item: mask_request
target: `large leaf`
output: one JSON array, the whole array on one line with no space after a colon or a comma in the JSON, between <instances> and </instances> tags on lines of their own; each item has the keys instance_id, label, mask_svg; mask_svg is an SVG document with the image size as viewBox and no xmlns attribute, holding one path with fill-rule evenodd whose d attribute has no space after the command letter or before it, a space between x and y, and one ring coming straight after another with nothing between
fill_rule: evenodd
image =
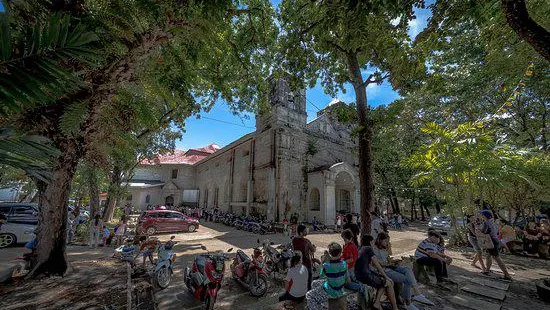
<instances>
[{"instance_id":1,"label":"large leaf","mask_svg":"<svg viewBox=\"0 0 550 310\"><path fill-rule=\"evenodd\" d=\"M47 139L39 136L34 136L18 135L10 128L0 128L0 165L5 165L24 170L28 176L47 182L51 176L51 165L54 158L59 155L59 151L54 147L49 144Z\"/></svg>"},{"instance_id":2,"label":"large leaf","mask_svg":"<svg viewBox=\"0 0 550 310\"><path fill-rule=\"evenodd\" d=\"M53 15L44 23L29 26L23 37L16 37L11 31L7 19L0 19L0 107L0 115L5 115L12 111L17 111L54 101L63 95L74 91L83 85L82 80L73 73L73 69L68 68L68 63L74 64L80 62L90 63L94 60L96 53L89 47L90 43L97 40L97 36L91 32L86 32L80 24L71 28L70 16L58 14Z\"/></svg>"}]
</instances>

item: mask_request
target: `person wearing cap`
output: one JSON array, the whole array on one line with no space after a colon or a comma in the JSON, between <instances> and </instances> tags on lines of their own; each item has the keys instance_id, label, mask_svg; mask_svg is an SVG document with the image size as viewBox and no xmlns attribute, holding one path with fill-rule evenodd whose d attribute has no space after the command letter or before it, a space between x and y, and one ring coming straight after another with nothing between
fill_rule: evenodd
<instances>
[{"instance_id":1,"label":"person wearing cap","mask_svg":"<svg viewBox=\"0 0 550 310\"><path fill-rule=\"evenodd\" d=\"M504 274L503 278L506 280L511 280L511 276L510 276L504 263L499 255L500 243L498 236L498 226L494 220L493 213L488 210L483 210L479 212L483 216L484 220L483 225L481 229L481 233L489 235L493 244L493 249L486 249L486 252L489 254L486 258L486 270L481 273L485 274L489 274L492 263L493 257Z\"/></svg>"}]
</instances>

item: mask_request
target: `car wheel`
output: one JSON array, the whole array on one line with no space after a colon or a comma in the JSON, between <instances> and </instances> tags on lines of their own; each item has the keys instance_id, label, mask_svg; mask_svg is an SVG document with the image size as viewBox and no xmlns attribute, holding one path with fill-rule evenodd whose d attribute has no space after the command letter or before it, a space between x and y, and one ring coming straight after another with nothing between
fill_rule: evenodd
<instances>
[{"instance_id":1,"label":"car wheel","mask_svg":"<svg viewBox=\"0 0 550 310\"><path fill-rule=\"evenodd\" d=\"M149 235L151 235L155 234L157 230L156 227L152 226L151 226L146 229L146 233Z\"/></svg>"},{"instance_id":2,"label":"car wheel","mask_svg":"<svg viewBox=\"0 0 550 310\"><path fill-rule=\"evenodd\" d=\"M11 234L0 234L0 248L5 248L15 244L17 239L15 235Z\"/></svg>"},{"instance_id":3,"label":"car wheel","mask_svg":"<svg viewBox=\"0 0 550 310\"><path fill-rule=\"evenodd\" d=\"M188 232L191 233L195 231L196 230L196 226L194 225L189 225L188 228Z\"/></svg>"}]
</instances>

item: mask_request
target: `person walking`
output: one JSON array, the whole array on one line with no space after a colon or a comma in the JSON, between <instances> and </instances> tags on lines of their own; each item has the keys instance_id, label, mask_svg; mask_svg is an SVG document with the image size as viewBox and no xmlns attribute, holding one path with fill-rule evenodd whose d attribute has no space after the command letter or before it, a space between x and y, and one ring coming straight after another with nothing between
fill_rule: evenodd
<instances>
[{"instance_id":1,"label":"person walking","mask_svg":"<svg viewBox=\"0 0 550 310\"><path fill-rule=\"evenodd\" d=\"M300 251L302 254L302 263L308 271L308 290L312 289L311 288L312 278L312 254L315 252L316 248L309 239L305 238L307 235L307 230L305 225L299 224L297 230L297 237L292 239L292 247L293 251Z\"/></svg>"},{"instance_id":2,"label":"person walking","mask_svg":"<svg viewBox=\"0 0 550 310\"><path fill-rule=\"evenodd\" d=\"M91 248L95 248L99 245L100 231L101 231L103 226L103 222L99 214L96 214L92 220L91 220L89 228L89 247Z\"/></svg>"},{"instance_id":3,"label":"person walking","mask_svg":"<svg viewBox=\"0 0 550 310\"><path fill-rule=\"evenodd\" d=\"M467 237L469 242L472 246L475 252L474 257L471 264L474 267L479 268L476 263L479 261L482 270L485 271L486 269L485 264L483 259L482 250L478 242L476 234L479 233L481 226L480 227L481 221L480 216L476 214L474 215L467 216Z\"/></svg>"},{"instance_id":4,"label":"person walking","mask_svg":"<svg viewBox=\"0 0 550 310\"><path fill-rule=\"evenodd\" d=\"M504 275L503 278L506 280L511 280L511 276L510 276L504 263L499 255L500 243L498 236L498 227L494 220L493 213L488 210L483 210L479 213L481 213L485 220L481 229L481 233L489 235L493 244L493 249L488 249L485 251L489 254L486 259L486 270L481 273L489 274L493 259L495 260L500 268Z\"/></svg>"}]
</instances>

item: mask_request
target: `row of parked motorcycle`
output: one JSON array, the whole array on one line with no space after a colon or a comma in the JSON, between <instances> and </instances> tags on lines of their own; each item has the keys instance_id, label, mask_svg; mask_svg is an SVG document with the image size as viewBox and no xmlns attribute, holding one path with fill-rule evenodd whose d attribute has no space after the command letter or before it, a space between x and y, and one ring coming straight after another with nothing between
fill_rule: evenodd
<instances>
[{"instance_id":1,"label":"row of parked motorcycle","mask_svg":"<svg viewBox=\"0 0 550 310\"><path fill-rule=\"evenodd\" d=\"M260 244L260 240L258 238L258 246L254 248L252 257L248 256L244 251L238 249L230 267L232 278L246 288L253 297L262 297L267 293L268 287L268 279L270 275L275 279L283 279L290 267L290 261L293 253L291 243L282 244L276 247L273 242L267 240ZM225 269L225 262L230 260L228 253L232 252L232 248L224 252L210 253L200 254L195 257L193 265L185 269L184 274L185 283L189 291L193 295L204 304L204 309L212 310L224 277ZM316 259L313 268L314 275L319 268L320 262ZM204 251L207 248L201 247Z\"/></svg>"},{"instance_id":2,"label":"row of parked motorcycle","mask_svg":"<svg viewBox=\"0 0 550 310\"><path fill-rule=\"evenodd\" d=\"M225 224L227 226L234 227L239 230L249 231L254 233L264 235L262 234L274 233L276 232L274 224L272 221L267 221L266 219L254 216L237 215L233 213L229 212L218 212L216 213L206 214L207 218L214 222L221 223Z\"/></svg>"},{"instance_id":3,"label":"row of parked motorcycle","mask_svg":"<svg viewBox=\"0 0 550 310\"><path fill-rule=\"evenodd\" d=\"M290 260L292 256L292 247L290 242L278 246L266 239L262 244L258 238L258 245L254 248L252 258L243 251L238 249L230 266L232 278L246 288L252 296L261 297L267 293L269 277L280 280L284 278L290 266ZM192 266L184 268L184 279L188 290L193 296L204 304L204 309L212 310L226 271L225 262L231 260L229 254L234 249L230 249L225 252L208 252L206 247L201 245L201 249L207 252L196 255ZM171 283L173 272L173 266L176 256L173 248L176 243L173 235L170 240L164 243L159 242L156 248L157 258L151 269L145 268L136 264L136 260L139 255L138 247L132 244L132 240L127 240L127 244L115 250L115 255L123 261L127 261L132 265L133 277L149 273L156 287L160 289L167 288Z\"/></svg>"}]
</instances>

